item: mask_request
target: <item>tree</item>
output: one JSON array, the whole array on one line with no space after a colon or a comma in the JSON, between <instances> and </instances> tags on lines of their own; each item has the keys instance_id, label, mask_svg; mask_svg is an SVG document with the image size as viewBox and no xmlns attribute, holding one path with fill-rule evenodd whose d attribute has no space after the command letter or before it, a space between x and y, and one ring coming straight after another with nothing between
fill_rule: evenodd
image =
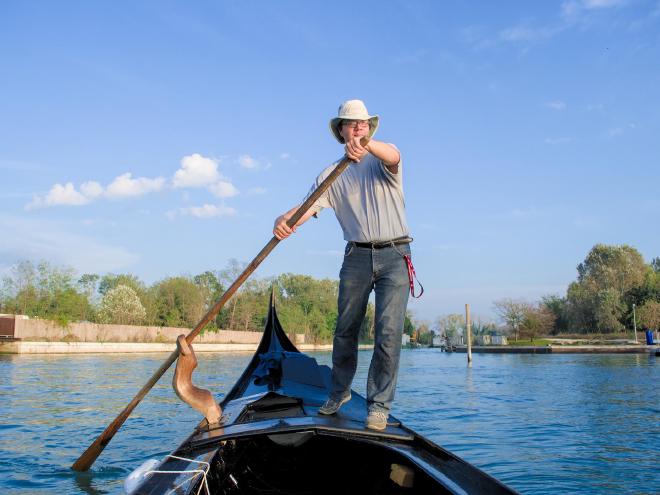
<instances>
[{"instance_id":1,"label":"tree","mask_svg":"<svg viewBox=\"0 0 660 495\"><path fill-rule=\"evenodd\" d=\"M496 301L493 303L495 312L514 332L516 342L518 339L520 328L524 321L527 313L530 311L531 307L530 303L522 300L516 300L509 298L505 298Z\"/></svg>"},{"instance_id":2,"label":"tree","mask_svg":"<svg viewBox=\"0 0 660 495\"><path fill-rule=\"evenodd\" d=\"M637 309L636 314L639 324L644 327L651 329L660 329L660 302L649 300Z\"/></svg>"},{"instance_id":3,"label":"tree","mask_svg":"<svg viewBox=\"0 0 660 495\"><path fill-rule=\"evenodd\" d=\"M569 320L567 299L558 295L547 295L542 297L540 304L553 314L554 318L554 325L549 331L550 334L555 334L568 331L569 325Z\"/></svg>"},{"instance_id":4,"label":"tree","mask_svg":"<svg viewBox=\"0 0 660 495\"><path fill-rule=\"evenodd\" d=\"M546 335L550 333L554 326L555 320L555 315L542 303L535 305L530 305L526 308L523 320L520 327L523 335L529 337L530 341L532 341L540 335Z\"/></svg>"},{"instance_id":5,"label":"tree","mask_svg":"<svg viewBox=\"0 0 660 495\"><path fill-rule=\"evenodd\" d=\"M586 331L593 329L603 332L620 331L624 326L624 322L631 320L630 309L633 303L640 304L641 289L646 284L653 273L651 266L646 264L641 254L634 248L628 245L614 246L598 244L592 248L583 262L578 265L578 280L570 284L567 294L567 312L571 326Z\"/></svg>"},{"instance_id":6,"label":"tree","mask_svg":"<svg viewBox=\"0 0 660 495\"><path fill-rule=\"evenodd\" d=\"M596 300L596 313L595 311L596 326L599 332L607 333L612 332L617 332L622 330L624 326L621 322L624 311L624 306L618 291L614 289L606 289L598 292Z\"/></svg>"},{"instance_id":7,"label":"tree","mask_svg":"<svg viewBox=\"0 0 660 495\"><path fill-rule=\"evenodd\" d=\"M65 326L69 322L88 318L93 314L93 310L85 295L78 292L73 282L75 272L70 268L62 268L54 267L44 261L35 266L31 261L22 261L12 268L11 275L4 278L0 292L1 304L4 311L55 320L61 325Z\"/></svg>"},{"instance_id":8,"label":"tree","mask_svg":"<svg viewBox=\"0 0 660 495\"><path fill-rule=\"evenodd\" d=\"M110 290L120 285L123 285L132 288L138 295L146 290L146 286L137 276L130 274L107 274L100 278L98 285L98 292L103 296Z\"/></svg>"},{"instance_id":9,"label":"tree","mask_svg":"<svg viewBox=\"0 0 660 495\"><path fill-rule=\"evenodd\" d=\"M281 303L278 313L285 328L296 333L304 333L312 342L326 342L331 341L337 318L337 307L338 281L327 279L318 280L308 276L288 273L277 276L275 288L278 290ZM359 336L361 340L369 339L369 336L373 334L373 305L368 305L365 318L361 326Z\"/></svg>"},{"instance_id":10,"label":"tree","mask_svg":"<svg viewBox=\"0 0 660 495\"><path fill-rule=\"evenodd\" d=\"M120 284L115 287L106 291L101 302L101 307L99 313L99 320L103 323L108 323L130 325L138 325L142 324L146 316L146 311L134 289L122 284Z\"/></svg>"},{"instance_id":11,"label":"tree","mask_svg":"<svg viewBox=\"0 0 660 495\"><path fill-rule=\"evenodd\" d=\"M408 335L413 336L415 332L415 326L413 322L413 316L410 310L407 310L405 314L404 320L403 333Z\"/></svg>"},{"instance_id":12,"label":"tree","mask_svg":"<svg viewBox=\"0 0 660 495\"><path fill-rule=\"evenodd\" d=\"M236 326L235 330L250 331L261 331L264 325L268 306L268 300L270 295L271 281L258 279L254 278L245 282L240 296L237 300L235 308L234 322Z\"/></svg>"},{"instance_id":13,"label":"tree","mask_svg":"<svg viewBox=\"0 0 660 495\"><path fill-rule=\"evenodd\" d=\"M497 335L497 326L495 323L488 321L484 321L479 317L475 315L471 323L471 332L473 336L484 335Z\"/></svg>"},{"instance_id":14,"label":"tree","mask_svg":"<svg viewBox=\"0 0 660 495\"><path fill-rule=\"evenodd\" d=\"M197 285L204 294L205 302L205 310L209 310L221 297L225 290L218 274L212 271L206 271L193 277L193 282Z\"/></svg>"},{"instance_id":15,"label":"tree","mask_svg":"<svg viewBox=\"0 0 660 495\"><path fill-rule=\"evenodd\" d=\"M120 285L124 285L133 289L139 298L141 303L146 311L145 323L151 325L159 325L158 320L156 315L157 311L157 304L152 290L145 285L145 283L136 276L132 274L107 274L102 276L98 284L98 292L103 296L110 290Z\"/></svg>"},{"instance_id":16,"label":"tree","mask_svg":"<svg viewBox=\"0 0 660 495\"><path fill-rule=\"evenodd\" d=\"M595 291L611 289L618 291L621 296L630 289L641 285L649 268L645 263L641 254L634 248L627 245L613 246L598 244L592 248L583 262L578 265L578 283L586 285Z\"/></svg>"},{"instance_id":17,"label":"tree","mask_svg":"<svg viewBox=\"0 0 660 495\"><path fill-rule=\"evenodd\" d=\"M155 302L154 315L155 323L160 326L166 326L192 328L200 321L204 313L206 298L204 293L190 278L180 276L166 278L153 285L150 290L152 297Z\"/></svg>"},{"instance_id":18,"label":"tree","mask_svg":"<svg viewBox=\"0 0 660 495\"><path fill-rule=\"evenodd\" d=\"M83 274L78 280L77 284L80 289L87 297L90 302L93 301L98 289L98 285L101 277L97 274Z\"/></svg>"},{"instance_id":19,"label":"tree","mask_svg":"<svg viewBox=\"0 0 660 495\"><path fill-rule=\"evenodd\" d=\"M414 333L416 337L416 341L421 345L427 346L431 346L433 343L433 337L434 335L430 328L428 322L424 321L415 320L414 322L415 328Z\"/></svg>"},{"instance_id":20,"label":"tree","mask_svg":"<svg viewBox=\"0 0 660 495\"><path fill-rule=\"evenodd\" d=\"M228 305L225 306L216 319L218 328L223 328L234 329L234 322L237 303L244 288L240 288L231 298ZM247 267L247 263L237 261L239 260L233 258L228 261L227 267L219 272L218 280L225 286L230 287L245 269Z\"/></svg>"},{"instance_id":21,"label":"tree","mask_svg":"<svg viewBox=\"0 0 660 495\"><path fill-rule=\"evenodd\" d=\"M654 257L651 262L651 266L655 273L660 273L660 257Z\"/></svg>"},{"instance_id":22,"label":"tree","mask_svg":"<svg viewBox=\"0 0 660 495\"><path fill-rule=\"evenodd\" d=\"M596 300L594 296L587 287L576 282L572 282L567 289L566 307L570 328L581 333L586 333L591 329L595 329L597 325L596 318Z\"/></svg>"},{"instance_id":23,"label":"tree","mask_svg":"<svg viewBox=\"0 0 660 495\"><path fill-rule=\"evenodd\" d=\"M462 333L466 325L465 318L462 314L449 314L440 317L437 322L437 327L441 336L444 335L447 339L451 339L460 333Z\"/></svg>"}]
</instances>

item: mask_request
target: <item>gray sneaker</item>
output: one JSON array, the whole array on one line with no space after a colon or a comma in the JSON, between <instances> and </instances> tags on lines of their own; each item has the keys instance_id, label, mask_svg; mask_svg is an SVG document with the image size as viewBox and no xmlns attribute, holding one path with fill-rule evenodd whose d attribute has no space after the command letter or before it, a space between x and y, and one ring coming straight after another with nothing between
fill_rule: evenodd
<instances>
[{"instance_id":1,"label":"gray sneaker","mask_svg":"<svg viewBox=\"0 0 660 495\"><path fill-rule=\"evenodd\" d=\"M370 410L367 417L366 422L366 428L379 431L385 430L387 426L388 414L379 410Z\"/></svg>"},{"instance_id":2,"label":"gray sneaker","mask_svg":"<svg viewBox=\"0 0 660 495\"><path fill-rule=\"evenodd\" d=\"M349 395L343 398L339 399L328 398L326 402L319 409L319 414L326 415L330 415L334 414L339 410L342 405L351 400L351 395L349 392Z\"/></svg>"}]
</instances>

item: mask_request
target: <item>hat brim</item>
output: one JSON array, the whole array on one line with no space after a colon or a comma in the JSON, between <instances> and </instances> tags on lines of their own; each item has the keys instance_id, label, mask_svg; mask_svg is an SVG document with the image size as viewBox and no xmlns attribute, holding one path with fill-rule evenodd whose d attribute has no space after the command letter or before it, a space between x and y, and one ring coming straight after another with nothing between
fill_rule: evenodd
<instances>
[{"instance_id":1,"label":"hat brim","mask_svg":"<svg viewBox=\"0 0 660 495\"><path fill-rule=\"evenodd\" d=\"M330 129L333 135L337 140L341 144L345 144L345 140L341 135L339 131L339 124L344 120L350 120L345 118L338 117L331 119L330 124ZM371 139L376 132L378 128L379 124L379 115L369 116L368 120L370 121L370 131L367 138Z\"/></svg>"}]
</instances>

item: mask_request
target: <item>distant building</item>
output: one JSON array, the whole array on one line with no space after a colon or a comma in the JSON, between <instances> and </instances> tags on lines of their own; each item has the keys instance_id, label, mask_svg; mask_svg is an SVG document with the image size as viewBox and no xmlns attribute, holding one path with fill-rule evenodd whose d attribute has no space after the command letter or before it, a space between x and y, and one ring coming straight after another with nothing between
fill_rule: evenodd
<instances>
[{"instance_id":1,"label":"distant building","mask_svg":"<svg viewBox=\"0 0 660 495\"><path fill-rule=\"evenodd\" d=\"M410 335L404 333L403 335L402 333L402 345L405 346L410 344Z\"/></svg>"},{"instance_id":2,"label":"distant building","mask_svg":"<svg viewBox=\"0 0 660 495\"><path fill-rule=\"evenodd\" d=\"M499 336L493 336L491 337L491 341L492 345L508 345L508 341L506 336L501 336L497 335Z\"/></svg>"}]
</instances>

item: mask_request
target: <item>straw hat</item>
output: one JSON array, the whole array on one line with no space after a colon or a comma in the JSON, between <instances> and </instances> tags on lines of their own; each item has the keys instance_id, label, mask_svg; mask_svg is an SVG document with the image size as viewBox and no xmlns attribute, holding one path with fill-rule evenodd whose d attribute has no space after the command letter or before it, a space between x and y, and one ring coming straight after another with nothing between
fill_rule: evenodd
<instances>
[{"instance_id":1,"label":"straw hat","mask_svg":"<svg viewBox=\"0 0 660 495\"><path fill-rule=\"evenodd\" d=\"M379 123L379 117L376 115L370 116L363 101L359 100L347 100L338 108L338 116L330 120L330 129L335 138L342 144L345 142L339 131L339 126L343 120L370 120L370 130L368 136L371 139L378 127Z\"/></svg>"}]
</instances>

